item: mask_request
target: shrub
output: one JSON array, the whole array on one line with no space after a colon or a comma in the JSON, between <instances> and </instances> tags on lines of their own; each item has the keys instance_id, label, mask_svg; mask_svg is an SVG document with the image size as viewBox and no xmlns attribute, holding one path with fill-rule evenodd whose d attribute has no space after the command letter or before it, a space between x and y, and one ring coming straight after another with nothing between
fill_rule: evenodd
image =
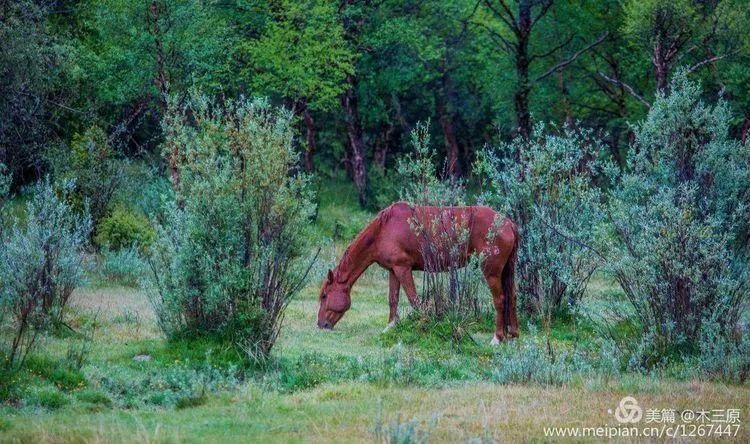
<instances>
[{"instance_id":1,"label":"shrub","mask_svg":"<svg viewBox=\"0 0 750 444\"><path fill-rule=\"evenodd\" d=\"M155 233L148 219L143 214L121 208L117 208L109 215L102 219L97 228L94 240L97 245L102 248L114 251L133 246L141 248L147 247L154 241Z\"/></svg>"},{"instance_id":2,"label":"shrub","mask_svg":"<svg viewBox=\"0 0 750 444\"><path fill-rule=\"evenodd\" d=\"M719 329L711 333L714 338L729 338L740 333L739 323L748 301L750 273L748 268L750 207L750 147L728 138L729 107L723 102L709 107L700 101L700 88L680 72L672 81L670 95L658 97L645 120L635 127L635 141L629 152L627 170L611 193L610 216L614 240L608 244L608 269L620 283L632 308L626 311L640 330L640 340L634 341L632 366L648 368L687 352L697 352L708 320L716 320Z\"/></svg>"},{"instance_id":3,"label":"shrub","mask_svg":"<svg viewBox=\"0 0 750 444\"><path fill-rule=\"evenodd\" d=\"M507 346L500 355L496 357L497 366L493 372L492 379L498 383L531 383L553 385L560 385L569 383L575 378L584 376L592 371L590 364L584 357L574 352L564 351L551 356L548 341L545 345L540 337L521 340L518 344Z\"/></svg>"},{"instance_id":4,"label":"shrub","mask_svg":"<svg viewBox=\"0 0 750 444\"><path fill-rule=\"evenodd\" d=\"M307 231L314 207L307 177L294 173L297 156L292 144L291 114L287 110L273 108L265 101L240 100L220 106L194 94L182 110L172 101L165 122L165 152L171 155L178 149L179 157L173 159L179 175L175 201L167 211L166 222L157 227L157 239L150 249L147 261L150 269L147 289L157 314L160 326L169 337L190 336L208 336L233 343L251 356L262 358L267 356L276 338L285 307L304 282L307 270L300 256L306 251Z\"/></svg>"},{"instance_id":5,"label":"shrub","mask_svg":"<svg viewBox=\"0 0 750 444\"><path fill-rule=\"evenodd\" d=\"M68 398L61 392L52 388L40 388L32 391L27 398L26 402L33 406L37 406L53 410L58 409L68 404Z\"/></svg>"},{"instance_id":6,"label":"shrub","mask_svg":"<svg viewBox=\"0 0 750 444\"><path fill-rule=\"evenodd\" d=\"M590 278L602 261L599 253L592 247L597 227L604 218L603 196L595 182L596 177L607 177L608 167L601 159L604 149L599 141L587 130L564 129L558 134L545 134L544 126L538 126L531 141L519 139L498 148L488 148L481 154L476 169L488 179L488 190L481 196L485 202L499 208L517 224L521 239L516 268L519 293L523 306L533 315L548 319L554 314L574 309L584 294Z\"/></svg>"},{"instance_id":7,"label":"shrub","mask_svg":"<svg viewBox=\"0 0 750 444\"><path fill-rule=\"evenodd\" d=\"M400 413L397 417L386 422L382 417L382 405L378 412L373 432L376 441L385 444L424 444L428 442L430 433L436 426L440 415L434 414L428 423L424 429L420 421L413 419L409 421L402 422Z\"/></svg>"},{"instance_id":8,"label":"shrub","mask_svg":"<svg viewBox=\"0 0 750 444\"><path fill-rule=\"evenodd\" d=\"M5 299L4 309L11 317L13 329L11 343L6 351L6 366L23 365L24 359L34 344L38 334L50 324L62 322L67 302L76 286L82 282L84 275L83 250L87 241L91 225L90 218L77 216L65 202L57 197L49 182L44 182L36 186L34 196L27 206L25 226L15 219L0 248L0 280L3 284L1 296ZM63 191L71 189L66 186Z\"/></svg>"},{"instance_id":9,"label":"shrub","mask_svg":"<svg viewBox=\"0 0 750 444\"><path fill-rule=\"evenodd\" d=\"M141 278L147 271L144 261L136 248L132 247L130 248L124 248L116 251L104 250L101 253L100 260L98 264L98 272L107 282L130 286L136 286Z\"/></svg>"},{"instance_id":10,"label":"shrub","mask_svg":"<svg viewBox=\"0 0 750 444\"><path fill-rule=\"evenodd\" d=\"M97 126L92 126L83 133L74 135L69 152L58 153L53 162L56 177L71 181L75 184L72 192L68 194L67 198L74 209L81 214L86 213L91 217L93 227L97 228L100 220L106 215L113 197L122 180L123 174L122 163L103 130Z\"/></svg>"},{"instance_id":11,"label":"shrub","mask_svg":"<svg viewBox=\"0 0 750 444\"><path fill-rule=\"evenodd\" d=\"M700 351L698 363L702 372L710 378L722 380L728 382L741 384L745 382L750 374L750 338L746 335L742 337L729 337L725 334L719 322L713 320L704 323L700 340Z\"/></svg>"},{"instance_id":12,"label":"shrub","mask_svg":"<svg viewBox=\"0 0 750 444\"><path fill-rule=\"evenodd\" d=\"M468 219L460 222L452 212L444 211L426 224L414 218L410 221L415 235L419 237L423 247L421 252L425 265L420 310L429 315L441 318L449 314L461 314L476 318L485 311L489 297L481 298L481 290L485 288L479 265L482 259L474 256L466 267L460 267L460 258L466 256L468 245ZM414 205L459 206L466 204L466 192L464 184L459 178L447 175L444 167L442 176L446 179L439 178L434 152L430 145L428 128L429 124L418 124L412 134L412 141L414 152L399 160L397 170L403 184L400 193L400 198ZM447 273L430 271L440 269L443 264L449 264Z\"/></svg>"}]
</instances>

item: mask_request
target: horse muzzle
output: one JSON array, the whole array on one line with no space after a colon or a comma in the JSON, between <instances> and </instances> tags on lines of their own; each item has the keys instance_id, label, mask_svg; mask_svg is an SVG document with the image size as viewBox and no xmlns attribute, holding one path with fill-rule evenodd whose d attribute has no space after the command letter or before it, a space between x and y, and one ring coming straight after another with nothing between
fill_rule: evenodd
<instances>
[{"instance_id":1,"label":"horse muzzle","mask_svg":"<svg viewBox=\"0 0 750 444\"><path fill-rule=\"evenodd\" d=\"M324 320L320 321L320 319L317 324L319 328L327 330L331 330L333 329L333 325L328 320Z\"/></svg>"}]
</instances>

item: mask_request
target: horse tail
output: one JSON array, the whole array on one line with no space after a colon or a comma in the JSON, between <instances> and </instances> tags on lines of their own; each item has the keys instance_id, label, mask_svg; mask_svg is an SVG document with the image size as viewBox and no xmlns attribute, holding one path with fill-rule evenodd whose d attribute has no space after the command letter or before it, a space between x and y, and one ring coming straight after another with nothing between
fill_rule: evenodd
<instances>
[{"instance_id":1,"label":"horse tail","mask_svg":"<svg viewBox=\"0 0 750 444\"><path fill-rule=\"evenodd\" d=\"M514 280L515 274L515 267L517 258L517 254L520 240L520 235L518 232L517 226L511 221L511 227L514 234L514 245L501 273L501 283L505 297L504 312L503 314L506 325L510 322L510 317L511 305L516 305L509 302L514 301L516 297Z\"/></svg>"}]
</instances>

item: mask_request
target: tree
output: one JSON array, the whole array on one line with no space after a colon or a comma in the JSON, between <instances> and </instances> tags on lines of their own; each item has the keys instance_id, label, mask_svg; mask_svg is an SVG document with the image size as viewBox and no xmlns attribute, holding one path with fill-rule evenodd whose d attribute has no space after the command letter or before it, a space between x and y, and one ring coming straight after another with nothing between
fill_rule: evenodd
<instances>
[{"instance_id":1,"label":"tree","mask_svg":"<svg viewBox=\"0 0 750 444\"><path fill-rule=\"evenodd\" d=\"M750 180L750 151L728 136L729 113L725 102L712 107L700 101L701 87L687 79L686 71L678 71L670 86L668 95L658 95L647 117L635 128L635 141L628 156L628 168L622 176L620 184L611 190L609 212L613 234L607 244L608 268L620 283L632 307L631 316L642 333L634 364L645 366L656 365L675 351L696 350L707 326L718 323L717 337L727 339L735 336L750 295L747 284L750 273L747 260L750 250L748 216L750 193L746 185Z\"/></svg>"},{"instance_id":2,"label":"tree","mask_svg":"<svg viewBox=\"0 0 750 444\"><path fill-rule=\"evenodd\" d=\"M713 65L717 62L735 55L739 50L740 43L738 21L747 23L746 5L737 5L731 0L721 0L713 2L694 2L690 0L676 0L667 2L656 0L629 0L623 6L623 33L630 45L648 56L653 73L656 94L667 94L669 90L669 81L677 65L684 65L688 74ZM630 94L649 107L649 101L632 86L602 74L601 77L612 83L623 87Z\"/></svg>"},{"instance_id":3,"label":"tree","mask_svg":"<svg viewBox=\"0 0 750 444\"><path fill-rule=\"evenodd\" d=\"M566 68L583 54L604 41L606 37L606 33L592 41L580 46L576 51L572 50L563 58L536 76L531 70L539 61L548 58L567 48L575 40L576 34L573 30L560 41L547 45L538 52L532 52L534 48L535 27L543 21L555 4L554 0L535 1L531 0L518 0L515 4L504 0L484 0L483 4L489 12L489 17L480 16L473 22L489 32L501 49L513 59L516 75L516 86L513 100L519 135L528 141L533 127L529 105L530 95L535 84Z\"/></svg>"},{"instance_id":4,"label":"tree","mask_svg":"<svg viewBox=\"0 0 750 444\"><path fill-rule=\"evenodd\" d=\"M66 55L66 51L49 31L47 24L48 8L45 3L28 0L14 1L2 0L0 6L0 79L0 161L10 169L15 182L22 183L31 173L39 177L44 165L44 150L52 135L50 130L53 117L51 108L68 106L52 96L54 84L60 73L60 64Z\"/></svg>"},{"instance_id":5,"label":"tree","mask_svg":"<svg viewBox=\"0 0 750 444\"><path fill-rule=\"evenodd\" d=\"M351 73L346 76L346 88L340 98L343 110L351 165L351 174L357 190L360 205L366 205L368 192L368 178L366 152L363 135L362 124L359 108L358 85L359 81L355 73ZM364 5L354 0L341 0L339 7L339 12L344 31L344 36L356 53L360 53L362 49L360 45L362 30L366 18Z\"/></svg>"},{"instance_id":6,"label":"tree","mask_svg":"<svg viewBox=\"0 0 750 444\"><path fill-rule=\"evenodd\" d=\"M142 116L152 117L145 122L151 124L143 138L154 146L159 139L153 137L166 104L165 96L170 90L183 91L194 86L211 93L232 92L237 86L231 69L234 55L234 33L230 22L213 3L194 0L179 2L172 0L129 1L125 0L86 0L82 4L76 17L80 24L75 30L78 37L75 41L76 63L69 68L69 81L83 91L81 96L85 106L111 125L107 132L111 135L135 133L132 125Z\"/></svg>"},{"instance_id":7,"label":"tree","mask_svg":"<svg viewBox=\"0 0 750 444\"><path fill-rule=\"evenodd\" d=\"M353 54L343 36L343 29L334 4L320 0L286 0L270 10L271 18L259 39L248 41L242 50L247 52L250 64L242 70L255 90L265 94L282 98L303 120L306 130L305 168L308 172L314 170L313 157L315 150L315 127L313 111L330 111L346 88L346 77L353 73Z\"/></svg>"}]
</instances>

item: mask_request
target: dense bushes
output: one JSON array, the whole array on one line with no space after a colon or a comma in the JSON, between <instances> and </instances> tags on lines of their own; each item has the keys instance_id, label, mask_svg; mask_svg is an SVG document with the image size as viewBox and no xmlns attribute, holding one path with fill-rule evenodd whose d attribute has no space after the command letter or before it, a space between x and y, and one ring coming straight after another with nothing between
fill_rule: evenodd
<instances>
[{"instance_id":1,"label":"dense bushes","mask_svg":"<svg viewBox=\"0 0 750 444\"><path fill-rule=\"evenodd\" d=\"M461 220L449 211L442 211L431 220L425 221L415 217L410 220L411 228L421 242L424 267L420 312L439 318L449 315L477 317L486 311L490 299L489 292L482 292L486 287L480 268L481 257L473 256L465 267L461 267L462 258L467 255L469 228L469 218ZM400 193L401 199L415 205L442 206L465 206L467 199L465 185L460 178L448 175L445 169L440 173L429 138L429 124L419 123L411 134L414 152L399 160L397 170L402 182ZM449 264L446 272L438 272L445 264Z\"/></svg>"},{"instance_id":2,"label":"dense bushes","mask_svg":"<svg viewBox=\"0 0 750 444\"><path fill-rule=\"evenodd\" d=\"M150 269L149 293L161 327L168 336L209 336L233 343L252 357L262 357L268 354L276 338L285 306L303 282L306 274L305 263L299 259L305 249L308 237L306 233L313 210L312 197L306 177L294 173L297 156L292 144L291 116L289 112L271 107L267 102L242 100L220 106L194 94L183 107L172 101L164 124L167 136L164 149L179 174L175 200L166 213L166 221L157 227L157 239L151 247L148 262Z\"/></svg>"},{"instance_id":3,"label":"dense bushes","mask_svg":"<svg viewBox=\"0 0 750 444\"><path fill-rule=\"evenodd\" d=\"M11 229L5 234L0 251L1 308L9 314L13 330L10 343L4 350L6 367L20 366L38 337L50 324L62 322L66 305L74 289L84 279L83 249L87 242L91 226L90 218L77 216L67 204L57 196L49 182L44 182L35 187L33 199L27 205L25 222L21 223L18 219L13 220ZM69 192L71 187L64 187L62 193Z\"/></svg>"},{"instance_id":4,"label":"dense bushes","mask_svg":"<svg viewBox=\"0 0 750 444\"><path fill-rule=\"evenodd\" d=\"M95 243L102 248L116 251L125 248L133 246L141 248L147 247L154 241L155 233L148 219L142 214L122 208L116 208L111 214L103 218L97 228L97 232L94 239Z\"/></svg>"},{"instance_id":5,"label":"dense bushes","mask_svg":"<svg viewBox=\"0 0 750 444\"><path fill-rule=\"evenodd\" d=\"M70 149L51 153L55 175L58 180L70 180L74 185L72 191L67 197L75 210L82 214L85 210L90 215L94 228L98 230L98 223L107 213L111 202L123 177L123 161L119 160L116 151L112 146L105 132L97 126L92 126L82 134L76 134L71 143Z\"/></svg>"},{"instance_id":6,"label":"dense bushes","mask_svg":"<svg viewBox=\"0 0 750 444\"><path fill-rule=\"evenodd\" d=\"M628 158L628 168L617 187L611 193L610 217L613 231L607 254L609 261L607 268L616 277L626 294L636 322L642 333L640 341L635 341L633 365L650 367L675 354L698 351L700 340L709 324L714 331L709 336L726 340L741 336L739 325L742 312L747 306L750 280L748 231L750 200L750 149L727 137L729 117L726 105L709 106L700 101L700 88L679 74L672 82L670 95L657 98L646 119L635 128L635 141Z\"/></svg>"},{"instance_id":7,"label":"dense bushes","mask_svg":"<svg viewBox=\"0 0 750 444\"><path fill-rule=\"evenodd\" d=\"M498 149L486 149L477 164L477 170L488 178L488 189L482 198L517 223L521 239L517 265L519 293L523 306L534 315L547 317L574 308L585 292L589 279L602 261L601 255L592 246L598 227L604 218L604 197L594 180L607 177L606 165L601 159L604 148L589 131L565 129L558 134L545 132L545 128L540 126L536 129L532 142L519 139Z\"/></svg>"}]
</instances>

